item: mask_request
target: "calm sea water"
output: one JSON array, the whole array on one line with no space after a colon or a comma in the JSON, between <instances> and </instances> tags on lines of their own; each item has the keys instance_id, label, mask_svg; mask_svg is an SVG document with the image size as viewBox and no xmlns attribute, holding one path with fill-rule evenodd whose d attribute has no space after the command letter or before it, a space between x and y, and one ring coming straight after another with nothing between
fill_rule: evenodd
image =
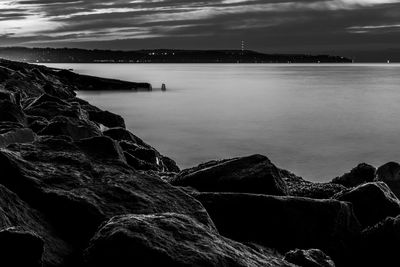
<instances>
[{"instance_id":1,"label":"calm sea water","mask_svg":"<svg viewBox=\"0 0 400 267\"><path fill-rule=\"evenodd\" d=\"M150 82L156 88L166 83L168 91L138 92L79 92L78 96L102 108L120 114L125 118L128 128L163 153L176 160L181 167L189 167L208 160L233 157L257 153L266 155L279 166L288 169L305 178L315 181L326 181L349 170L360 162L366 162L377 166L391 160L400 161L400 65L393 64L307 65L252 65L230 64L222 65L198 64L51 64L52 67L71 68L80 73L140 82Z\"/></svg>"}]
</instances>

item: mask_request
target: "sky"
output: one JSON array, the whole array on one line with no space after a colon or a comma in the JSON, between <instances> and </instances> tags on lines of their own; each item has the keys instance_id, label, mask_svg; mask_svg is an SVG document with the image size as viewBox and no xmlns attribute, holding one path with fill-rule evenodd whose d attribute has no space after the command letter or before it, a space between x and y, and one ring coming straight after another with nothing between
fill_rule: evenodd
<instances>
[{"instance_id":1,"label":"sky","mask_svg":"<svg viewBox=\"0 0 400 267\"><path fill-rule=\"evenodd\" d=\"M240 49L241 40L244 40L246 49L270 53L299 53L316 54L325 53L349 56L354 58L361 57L385 59L389 57L400 57L400 0L216 0L212 1L174 0L33 0L0 0L0 46L57 47L67 47L127 50L162 48L189 49Z\"/></svg>"}]
</instances>

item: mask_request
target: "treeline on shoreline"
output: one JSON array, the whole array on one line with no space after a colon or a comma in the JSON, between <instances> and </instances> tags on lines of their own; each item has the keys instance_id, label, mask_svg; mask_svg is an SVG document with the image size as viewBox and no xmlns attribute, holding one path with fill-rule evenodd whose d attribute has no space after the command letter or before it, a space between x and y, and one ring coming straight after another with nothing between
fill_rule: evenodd
<instances>
[{"instance_id":1,"label":"treeline on shoreline","mask_svg":"<svg viewBox=\"0 0 400 267\"><path fill-rule=\"evenodd\" d=\"M248 50L170 50L166 49L148 50L126 51L100 50L92 50L68 48L37 48L15 47L4 47L0 49L0 57L5 59L33 63L351 63L352 60L341 56L319 55L291 54L266 54Z\"/></svg>"}]
</instances>

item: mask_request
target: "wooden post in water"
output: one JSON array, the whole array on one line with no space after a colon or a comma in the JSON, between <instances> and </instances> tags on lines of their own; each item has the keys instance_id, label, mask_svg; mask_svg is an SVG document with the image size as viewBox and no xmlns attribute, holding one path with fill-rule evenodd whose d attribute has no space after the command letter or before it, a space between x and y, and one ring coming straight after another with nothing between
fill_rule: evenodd
<instances>
[{"instance_id":1,"label":"wooden post in water","mask_svg":"<svg viewBox=\"0 0 400 267\"><path fill-rule=\"evenodd\" d=\"M161 91L166 91L167 89L166 90L166 85L163 83L161 87Z\"/></svg>"}]
</instances>

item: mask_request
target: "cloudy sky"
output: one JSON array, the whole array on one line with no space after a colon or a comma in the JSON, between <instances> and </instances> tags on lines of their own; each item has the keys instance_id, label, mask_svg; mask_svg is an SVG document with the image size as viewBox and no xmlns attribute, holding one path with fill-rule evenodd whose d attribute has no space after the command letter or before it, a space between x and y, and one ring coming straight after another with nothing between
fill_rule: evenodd
<instances>
[{"instance_id":1,"label":"cloudy sky","mask_svg":"<svg viewBox=\"0 0 400 267\"><path fill-rule=\"evenodd\" d=\"M241 40L246 41L246 48L266 52L283 52L355 54L365 51L385 54L398 51L400 36L400 0L219 0L209 1L177 0L0 0L0 46L18 45L23 46L41 46L120 49L163 48L210 49L239 49Z\"/></svg>"}]
</instances>

